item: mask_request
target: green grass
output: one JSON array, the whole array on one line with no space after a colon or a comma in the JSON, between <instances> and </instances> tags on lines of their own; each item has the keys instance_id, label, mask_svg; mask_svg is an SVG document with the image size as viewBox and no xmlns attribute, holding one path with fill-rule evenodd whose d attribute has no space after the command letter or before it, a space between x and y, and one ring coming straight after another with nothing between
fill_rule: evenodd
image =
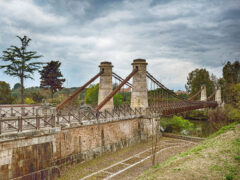
<instances>
[{"instance_id":1,"label":"green grass","mask_svg":"<svg viewBox=\"0 0 240 180\"><path fill-rule=\"evenodd\" d=\"M228 125L224 126L216 132L209 136L208 139L210 139L220 135L221 134L227 132L229 130L235 130L236 125L240 123L239 121L237 121Z\"/></svg>"}]
</instances>

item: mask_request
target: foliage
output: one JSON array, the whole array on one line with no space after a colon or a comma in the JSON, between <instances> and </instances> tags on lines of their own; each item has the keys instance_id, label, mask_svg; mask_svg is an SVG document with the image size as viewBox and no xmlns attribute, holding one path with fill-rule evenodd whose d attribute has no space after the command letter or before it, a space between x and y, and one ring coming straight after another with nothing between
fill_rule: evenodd
<instances>
[{"instance_id":1,"label":"foliage","mask_svg":"<svg viewBox=\"0 0 240 180\"><path fill-rule=\"evenodd\" d=\"M236 84L234 84L228 87L228 100L229 100L228 102L233 105L233 106L237 108L237 107L240 108L240 83Z\"/></svg>"},{"instance_id":2,"label":"foliage","mask_svg":"<svg viewBox=\"0 0 240 180\"><path fill-rule=\"evenodd\" d=\"M33 101L37 103L41 103L43 101L44 97L40 92L41 91L36 91L38 92L32 92L31 95Z\"/></svg>"},{"instance_id":3,"label":"foliage","mask_svg":"<svg viewBox=\"0 0 240 180\"><path fill-rule=\"evenodd\" d=\"M195 70L191 72L188 74L187 83L185 86L187 91L192 95L196 94L200 89L202 84L206 85L207 91L207 95L211 95L213 92L215 88L214 86L214 82L210 79L209 72L205 69L195 69Z\"/></svg>"},{"instance_id":4,"label":"foliage","mask_svg":"<svg viewBox=\"0 0 240 180\"><path fill-rule=\"evenodd\" d=\"M232 120L233 121L240 121L240 109L238 108L234 108L233 106L229 105L225 105L224 107L225 111L227 114L228 118Z\"/></svg>"},{"instance_id":5,"label":"foliage","mask_svg":"<svg viewBox=\"0 0 240 180\"><path fill-rule=\"evenodd\" d=\"M211 128L215 129L216 130L220 129L220 128L233 122L240 121L240 110L239 108L235 108L229 104L225 104L224 109L223 108L219 108L215 109L209 111L209 120Z\"/></svg>"},{"instance_id":6,"label":"foliage","mask_svg":"<svg viewBox=\"0 0 240 180\"><path fill-rule=\"evenodd\" d=\"M96 106L98 102L98 98L99 84L95 84L97 85L92 85L87 89L85 99L85 103L88 104L93 105L91 106Z\"/></svg>"},{"instance_id":7,"label":"foliage","mask_svg":"<svg viewBox=\"0 0 240 180\"><path fill-rule=\"evenodd\" d=\"M188 111L183 113L183 117L190 120L207 120L208 118L208 111L206 110L191 110L193 111Z\"/></svg>"},{"instance_id":8,"label":"foliage","mask_svg":"<svg viewBox=\"0 0 240 180\"><path fill-rule=\"evenodd\" d=\"M24 101L24 79L28 78L33 79L32 76L35 71L39 69L39 68L42 63L38 62L31 62L31 60L36 59L42 57L38 55L35 55L38 53L34 51L27 51L27 48L31 39L26 36L22 38L18 36L17 36L21 42L21 47L14 46L10 46L7 50L3 51L3 55L1 58L4 62L8 62L10 64L0 66L0 69L5 69L5 71L4 71L6 74L11 76L20 78L21 88L21 102L23 105Z\"/></svg>"},{"instance_id":9,"label":"foliage","mask_svg":"<svg viewBox=\"0 0 240 180\"><path fill-rule=\"evenodd\" d=\"M63 88L62 86L65 81L59 68L60 68L61 63L58 61L52 61L48 63L47 64L47 65L43 67L44 68L40 71L41 77L40 87L45 88L50 88L52 97L55 92L57 92L57 90L61 90Z\"/></svg>"},{"instance_id":10,"label":"foliage","mask_svg":"<svg viewBox=\"0 0 240 180\"><path fill-rule=\"evenodd\" d=\"M0 82L0 104L12 104L14 100L13 95L12 97L11 92L9 84L5 83L7 82L1 81Z\"/></svg>"},{"instance_id":11,"label":"foliage","mask_svg":"<svg viewBox=\"0 0 240 180\"><path fill-rule=\"evenodd\" d=\"M25 97L25 102L28 104L34 104L35 103L33 99L27 97L26 99Z\"/></svg>"},{"instance_id":12,"label":"foliage","mask_svg":"<svg viewBox=\"0 0 240 180\"><path fill-rule=\"evenodd\" d=\"M236 60L235 62L231 64L232 63L228 61L224 67L223 68L223 76L224 80L228 83L226 84L235 84L240 83L240 62Z\"/></svg>"},{"instance_id":13,"label":"foliage","mask_svg":"<svg viewBox=\"0 0 240 180\"><path fill-rule=\"evenodd\" d=\"M236 61L232 63L228 61L224 67L223 68L223 79L222 77L219 81L219 83L222 89L223 98L226 104L227 103L233 105L236 107L236 98L235 100L236 89L235 85L240 83L240 62L236 60Z\"/></svg>"},{"instance_id":14,"label":"foliage","mask_svg":"<svg viewBox=\"0 0 240 180\"><path fill-rule=\"evenodd\" d=\"M230 130L235 130L236 125L240 123L237 121L235 122L234 122L230 124L226 125L222 127L217 131L208 137L208 139L210 139L220 135L221 134L222 134Z\"/></svg>"},{"instance_id":15,"label":"foliage","mask_svg":"<svg viewBox=\"0 0 240 180\"><path fill-rule=\"evenodd\" d=\"M16 90L21 88L21 84L20 83L16 83L13 88L13 90Z\"/></svg>"},{"instance_id":16,"label":"foliage","mask_svg":"<svg viewBox=\"0 0 240 180\"><path fill-rule=\"evenodd\" d=\"M113 98L114 106L118 106L122 104L123 102L123 95L122 95L119 93L115 95L114 96Z\"/></svg>"},{"instance_id":17,"label":"foliage","mask_svg":"<svg viewBox=\"0 0 240 180\"><path fill-rule=\"evenodd\" d=\"M178 94L178 97L185 99L188 99L189 97L189 95L185 93L182 93Z\"/></svg>"},{"instance_id":18,"label":"foliage","mask_svg":"<svg viewBox=\"0 0 240 180\"><path fill-rule=\"evenodd\" d=\"M160 120L161 124L165 130L166 132L170 132L177 133L182 131L183 130L191 130L193 128L193 124L190 121L186 120L179 116L173 116L173 118L165 118Z\"/></svg>"}]
</instances>

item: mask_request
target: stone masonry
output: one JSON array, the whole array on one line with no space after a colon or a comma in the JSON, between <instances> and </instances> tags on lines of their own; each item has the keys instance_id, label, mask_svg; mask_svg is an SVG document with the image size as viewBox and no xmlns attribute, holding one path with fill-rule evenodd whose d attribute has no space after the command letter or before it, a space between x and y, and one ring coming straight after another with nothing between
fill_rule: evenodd
<instances>
[{"instance_id":1,"label":"stone masonry","mask_svg":"<svg viewBox=\"0 0 240 180\"><path fill-rule=\"evenodd\" d=\"M147 139L151 134L151 120L142 118L135 119L128 119L100 124L88 125L64 128L57 127L55 128L48 128L36 131L31 131L5 135L0 136L0 180L17 179L33 179L37 180L41 179L48 180L53 179L61 174L61 167L74 163L77 163L94 158L105 152L109 152L126 147Z\"/></svg>"},{"instance_id":2,"label":"stone masonry","mask_svg":"<svg viewBox=\"0 0 240 180\"><path fill-rule=\"evenodd\" d=\"M218 89L216 90L215 99L216 103L217 101L219 108L222 104L221 93L221 89L219 86Z\"/></svg>"},{"instance_id":3,"label":"stone masonry","mask_svg":"<svg viewBox=\"0 0 240 180\"><path fill-rule=\"evenodd\" d=\"M146 68L147 64L145 59L135 59L132 64L133 68L133 69L138 68L138 72L133 76L132 90L131 99L131 108L143 108L144 110L148 108L148 93L147 89L146 72Z\"/></svg>"},{"instance_id":4,"label":"stone masonry","mask_svg":"<svg viewBox=\"0 0 240 180\"><path fill-rule=\"evenodd\" d=\"M100 70L104 70L104 72L100 77L99 89L98 100L98 104L100 104L112 91L112 66L111 62L101 62L100 66ZM113 98L111 98L101 109L101 111L107 110L111 110L110 111L114 108L113 103Z\"/></svg>"},{"instance_id":5,"label":"stone masonry","mask_svg":"<svg viewBox=\"0 0 240 180\"><path fill-rule=\"evenodd\" d=\"M206 85L202 85L201 88L201 96L200 100L203 101L207 101L207 96Z\"/></svg>"}]
</instances>

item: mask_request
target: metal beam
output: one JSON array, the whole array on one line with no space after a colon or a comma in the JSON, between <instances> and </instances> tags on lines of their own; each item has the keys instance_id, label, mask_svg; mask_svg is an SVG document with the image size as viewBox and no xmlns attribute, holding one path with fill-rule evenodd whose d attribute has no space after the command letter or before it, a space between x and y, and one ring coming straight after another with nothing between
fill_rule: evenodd
<instances>
[{"instance_id":1,"label":"metal beam","mask_svg":"<svg viewBox=\"0 0 240 180\"><path fill-rule=\"evenodd\" d=\"M90 80L77 90L65 100L61 103L62 104L57 105L56 109L57 111L63 107L64 105L70 101L82 91L90 84L94 81L101 75L105 72L103 70L101 71L96 75L92 78Z\"/></svg>"},{"instance_id":2,"label":"metal beam","mask_svg":"<svg viewBox=\"0 0 240 180\"><path fill-rule=\"evenodd\" d=\"M108 95L96 108L97 111L99 111L112 97L120 90L123 85L127 83L130 79L131 78L132 78L134 74L137 74L135 73L139 70L138 69L134 69L120 84L117 88Z\"/></svg>"}]
</instances>

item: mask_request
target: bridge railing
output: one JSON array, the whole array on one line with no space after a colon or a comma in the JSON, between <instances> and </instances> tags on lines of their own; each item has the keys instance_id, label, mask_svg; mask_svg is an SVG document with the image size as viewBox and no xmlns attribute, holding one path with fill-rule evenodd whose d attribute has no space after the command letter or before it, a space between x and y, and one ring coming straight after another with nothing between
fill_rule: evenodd
<instances>
[{"instance_id":1,"label":"bridge railing","mask_svg":"<svg viewBox=\"0 0 240 180\"><path fill-rule=\"evenodd\" d=\"M38 113L34 116L28 116L6 117L0 117L0 134L22 132L32 130L46 129L47 128L61 127L63 128L78 125L76 126L82 125L86 125L102 123L134 118L141 117L144 111L140 108L131 109L130 106L119 106L111 111L105 110L101 112L93 110L83 110L81 109L69 111L59 111L56 113L52 112L52 114L39 115Z\"/></svg>"},{"instance_id":2,"label":"bridge railing","mask_svg":"<svg viewBox=\"0 0 240 180\"><path fill-rule=\"evenodd\" d=\"M41 105L0 105L0 117L9 117L26 116L33 116L35 115L37 110L40 106Z\"/></svg>"}]
</instances>

